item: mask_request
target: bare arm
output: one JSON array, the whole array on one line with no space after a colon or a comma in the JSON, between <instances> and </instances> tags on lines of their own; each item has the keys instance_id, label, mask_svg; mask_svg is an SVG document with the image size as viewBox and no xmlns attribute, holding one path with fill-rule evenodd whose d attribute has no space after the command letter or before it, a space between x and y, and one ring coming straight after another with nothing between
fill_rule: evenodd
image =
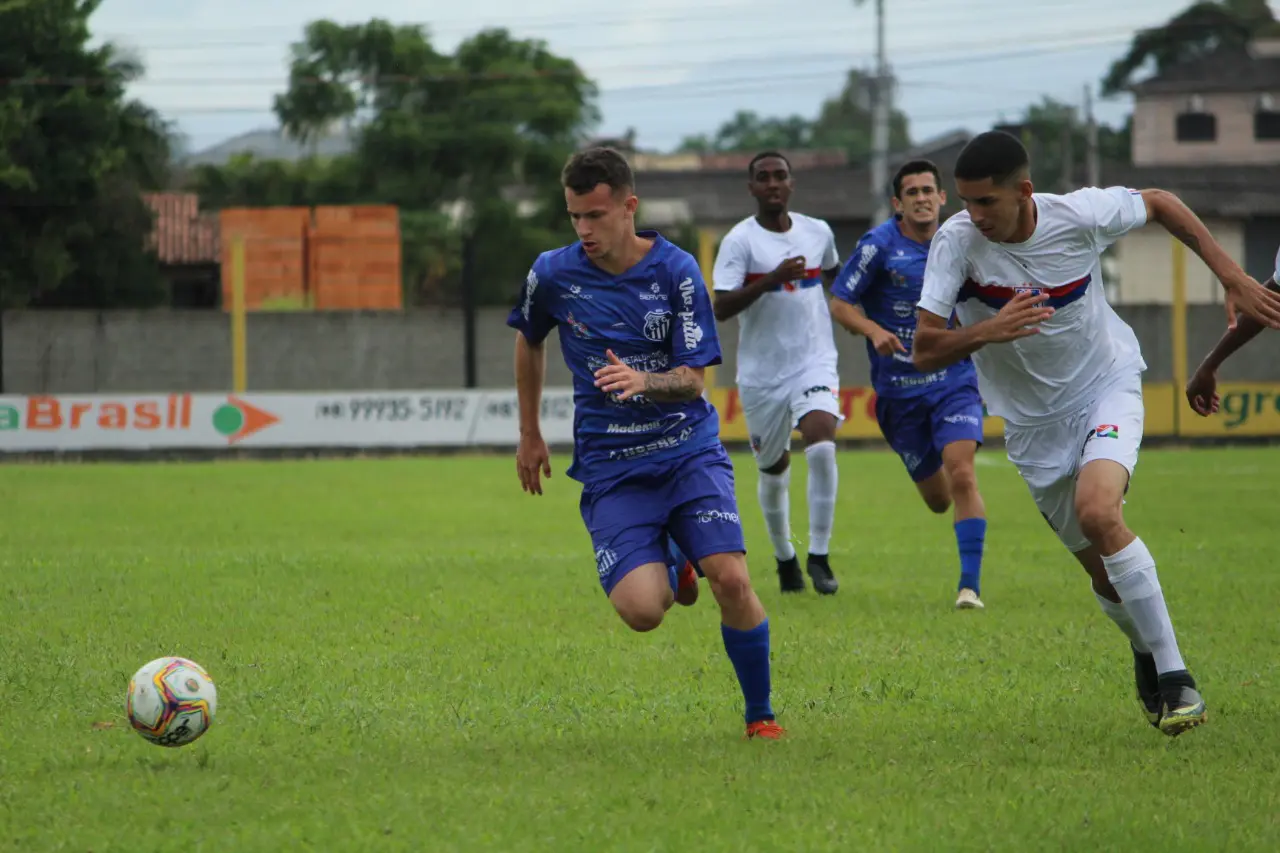
<instances>
[{"instance_id":1,"label":"bare arm","mask_svg":"<svg viewBox=\"0 0 1280 853\"><path fill-rule=\"evenodd\" d=\"M1220 245L1197 215L1173 193L1158 189L1145 189L1141 193L1146 208L1148 221L1157 223L1201 258L1227 290L1240 276L1245 276L1243 269Z\"/></svg>"},{"instance_id":2,"label":"bare arm","mask_svg":"<svg viewBox=\"0 0 1280 853\"><path fill-rule=\"evenodd\" d=\"M1204 358L1198 368L1198 372L1216 372L1229 357L1255 337L1266 327L1247 314L1240 316L1236 326L1228 330L1214 347ZM1264 283L1268 289L1274 292L1280 292L1280 287L1273 278Z\"/></svg>"},{"instance_id":3,"label":"bare arm","mask_svg":"<svg viewBox=\"0 0 1280 853\"><path fill-rule=\"evenodd\" d=\"M517 331L515 349L515 375L518 399L520 436L540 437L540 409L546 369L546 357L544 344L532 345L522 333Z\"/></svg>"},{"instance_id":4,"label":"bare arm","mask_svg":"<svg viewBox=\"0 0 1280 853\"><path fill-rule=\"evenodd\" d=\"M949 329L946 319L920 308L917 312L917 324L912 349L912 360L915 367L922 372L931 372L958 362L969 356L990 342L984 335L984 321L973 326Z\"/></svg>"},{"instance_id":5,"label":"bare arm","mask_svg":"<svg viewBox=\"0 0 1280 853\"><path fill-rule=\"evenodd\" d=\"M735 316L748 308L753 304L766 292L777 284L774 274L770 273L757 280L734 290L715 292L713 309L716 320L722 322Z\"/></svg>"},{"instance_id":6,"label":"bare arm","mask_svg":"<svg viewBox=\"0 0 1280 853\"><path fill-rule=\"evenodd\" d=\"M851 333L869 338L884 330L881 326L869 318L861 306L852 304L841 299L833 299L829 301L832 318L840 325Z\"/></svg>"},{"instance_id":7,"label":"bare arm","mask_svg":"<svg viewBox=\"0 0 1280 853\"><path fill-rule=\"evenodd\" d=\"M923 309L917 310L917 325L912 350L913 363L921 372L930 372L958 362L989 344L1009 342L1039 333L1039 324L1051 317L1055 309L1042 304L1048 300L1048 294L1025 291L1017 294L994 316L967 327L947 328L947 319Z\"/></svg>"},{"instance_id":8,"label":"bare arm","mask_svg":"<svg viewBox=\"0 0 1280 853\"><path fill-rule=\"evenodd\" d=\"M642 395L656 402L676 402L692 400L702 395L704 387L704 368L698 367L679 366L670 371L661 373L642 373L643 381Z\"/></svg>"}]
</instances>

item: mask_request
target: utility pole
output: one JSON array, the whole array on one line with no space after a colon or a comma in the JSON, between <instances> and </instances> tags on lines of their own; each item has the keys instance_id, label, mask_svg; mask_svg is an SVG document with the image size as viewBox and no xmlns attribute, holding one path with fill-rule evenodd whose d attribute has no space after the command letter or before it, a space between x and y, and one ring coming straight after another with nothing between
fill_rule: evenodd
<instances>
[{"instance_id":1,"label":"utility pole","mask_svg":"<svg viewBox=\"0 0 1280 853\"><path fill-rule=\"evenodd\" d=\"M1086 186L1098 186L1100 182L1100 170L1098 144L1098 130L1093 108L1091 86L1087 83L1084 88L1084 108L1086 127Z\"/></svg>"},{"instance_id":2,"label":"utility pole","mask_svg":"<svg viewBox=\"0 0 1280 853\"><path fill-rule=\"evenodd\" d=\"M888 162L890 102L892 94L888 66L886 58L884 0L876 0L876 11L877 53L874 89L872 141L872 156L870 174L870 190L873 202L874 217L872 225L877 224L888 217L889 207L886 192Z\"/></svg>"}]
</instances>

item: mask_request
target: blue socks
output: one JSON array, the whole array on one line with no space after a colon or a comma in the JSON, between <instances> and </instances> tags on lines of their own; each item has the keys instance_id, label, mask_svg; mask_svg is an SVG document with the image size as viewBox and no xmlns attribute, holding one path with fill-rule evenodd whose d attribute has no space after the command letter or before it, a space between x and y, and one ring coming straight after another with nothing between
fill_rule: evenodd
<instances>
[{"instance_id":1,"label":"blue socks","mask_svg":"<svg viewBox=\"0 0 1280 853\"><path fill-rule=\"evenodd\" d=\"M770 699L771 691L769 623L767 617L760 625L748 631L740 631L721 624L724 646L737 675L746 702L745 719L748 724L762 720L774 720Z\"/></svg>"},{"instance_id":2,"label":"blue socks","mask_svg":"<svg viewBox=\"0 0 1280 853\"><path fill-rule=\"evenodd\" d=\"M981 568L987 522L985 518L974 518L960 521L954 525L961 565L961 571L958 589L968 588L980 595L979 589Z\"/></svg>"}]
</instances>

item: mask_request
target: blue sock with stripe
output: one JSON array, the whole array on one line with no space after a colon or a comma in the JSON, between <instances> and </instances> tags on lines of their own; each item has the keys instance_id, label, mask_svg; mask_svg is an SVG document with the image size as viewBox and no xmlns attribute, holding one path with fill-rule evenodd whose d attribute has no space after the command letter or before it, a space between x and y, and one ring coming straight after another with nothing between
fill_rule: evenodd
<instances>
[{"instance_id":1,"label":"blue sock with stripe","mask_svg":"<svg viewBox=\"0 0 1280 853\"><path fill-rule=\"evenodd\" d=\"M745 700L745 719L748 724L757 721L775 719L771 704L770 640L769 623L767 617L761 624L748 631L740 631L721 624L725 649L737 675Z\"/></svg>"},{"instance_id":2,"label":"blue sock with stripe","mask_svg":"<svg viewBox=\"0 0 1280 853\"><path fill-rule=\"evenodd\" d=\"M980 577L987 522L985 518L973 518L960 521L954 525L961 565L961 571L958 589L968 588L980 595Z\"/></svg>"}]
</instances>

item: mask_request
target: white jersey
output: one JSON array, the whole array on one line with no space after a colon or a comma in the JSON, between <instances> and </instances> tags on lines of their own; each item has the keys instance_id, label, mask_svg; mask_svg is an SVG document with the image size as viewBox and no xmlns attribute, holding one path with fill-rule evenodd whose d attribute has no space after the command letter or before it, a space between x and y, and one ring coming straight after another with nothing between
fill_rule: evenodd
<instances>
[{"instance_id":1,"label":"white jersey","mask_svg":"<svg viewBox=\"0 0 1280 853\"><path fill-rule=\"evenodd\" d=\"M1137 191L1121 187L1101 188L1089 187L1064 195L1034 193L1038 217L1034 234L1022 244L1007 244L988 241L963 211L942 224L930 245L919 308L948 319L954 309L961 325L970 326L994 316L1020 290L1048 291L1055 314L1039 326L1040 333L1010 342L989 344L972 354L988 411L1016 426L1030 426L1063 419L1088 406L1107 383L1122 373L1146 370L1136 335L1107 303L1099 255L1118 238L1146 223L1145 202Z\"/></svg>"},{"instance_id":2,"label":"white jersey","mask_svg":"<svg viewBox=\"0 0 1280 853\"><path fill-rule=\"evenodd\" d=\"M804 256L806 268L801 278L781 285L768 292L738 315L737 384L766 387L778 386L814 367L836 368L836 350L822 273L837 266L839 259L832 230L826 221L790 212L791 228L781 233L765 229L752 217L742 220L724 236L717 254L713 272L714 291L733 291L768 274L787 258Z\"/></svg>"}]
</instances>

